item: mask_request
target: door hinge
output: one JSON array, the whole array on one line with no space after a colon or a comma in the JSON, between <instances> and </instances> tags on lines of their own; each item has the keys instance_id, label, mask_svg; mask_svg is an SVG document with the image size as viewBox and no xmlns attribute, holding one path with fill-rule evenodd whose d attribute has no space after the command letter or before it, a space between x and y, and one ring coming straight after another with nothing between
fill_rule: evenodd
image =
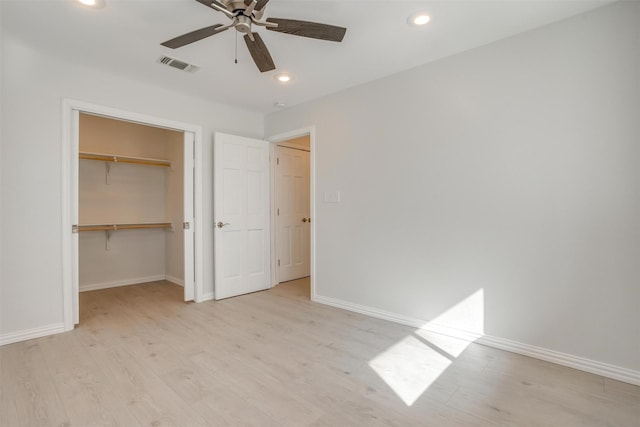
<instances>
[{"instance_id":1,"label":"door hinge","mask_svg":"<svg viewBox=\"0 0 640 427\"><path fill-rule=\"evenodd\" d=\"M79 225L76 224L72 225L72 233L78 233L79 229L78 230L78 226Z\"/></svg>"},{"instance_id":2,"label":"door hinge","mask_svg":"<svg viewBox=\"0 0 640 427\"><path fill-rule=\"evenodd\" d=\"M277 159L277 165L279 165L279 156Z\"/></svg>"},{"instance_id":3,"label":"door hinge","mask_svg":"<svg viewBox=\"0 0 640 427\"><path fill-rule=\"evenodd\" d=\"M280 260L278 260L277 263L278 267L280 267Z\"/></svg>"},{"instance_id":4,"label":"door hinge","mask_svg":"<svg viewBox=\"0 0 640 427\"><path fill-rule=\"evenodd\" d=\"M188 230L186 229L190 229L190 223L188 222L183 222L183 229Z\"/></svg>"},{"instance_id":5,"label":"door hinge","mask_svg":"<svg viewBox=\"0 0 640 427\"><path fill-rule=\"evenodd\" d=\"M280 211L278 207L277 209L277 215L279 216L280 215Z\"/></svg>"}]
</instances>

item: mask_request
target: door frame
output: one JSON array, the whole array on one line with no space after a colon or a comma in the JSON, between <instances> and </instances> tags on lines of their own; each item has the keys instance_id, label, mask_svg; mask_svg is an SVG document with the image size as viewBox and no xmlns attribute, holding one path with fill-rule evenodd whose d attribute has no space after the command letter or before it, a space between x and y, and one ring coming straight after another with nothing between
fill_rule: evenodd
<instances>
[{"instance_id":1,"label":"door frame","mask_svg":"<svg viewBox=\"0 0 640 427\"><path fill-rule=\"evenodd\" d=\"M278 285L276 270L277 257L276 248L276 237L275 192L275 146L279 143L291 139L308 135L310 140L309 181L310 216L312 219L310 226L310 290L311 300L315 300L316 296L315 287L315 232L317 223L315 211L315 170L316 172L315 163L316 156L315 143L315 126L311 126L302 128L274 135L266 139L270 144L271 163L270 192L272 210L271 217L271 279L272 287Z\"/></svg>"},{"instance_id":2,"label":"door frame","mask_svg":"<svg viewBox=\"0 0 640 427\"><path fill-rule=\"evenodd\" d=\"M199 302L204 300L203 284L204 274L204 227L201 223L203 215L203 130L201 126L148 115L67 98L62 99L62 136L61 140L62 150L61 167L62 175L61 184L62 206L62 242L63 318L65 331L72 330L77 322L79 302L78 266L77 262L78 246L77 234L73 235L72 230L74 209L77 209L78 183L78 164L79 112L93 114L110 118L183 132L191 132L194 136L194 239L195 243L194 254L194 301Z\"/></svg>"}]
</instances>

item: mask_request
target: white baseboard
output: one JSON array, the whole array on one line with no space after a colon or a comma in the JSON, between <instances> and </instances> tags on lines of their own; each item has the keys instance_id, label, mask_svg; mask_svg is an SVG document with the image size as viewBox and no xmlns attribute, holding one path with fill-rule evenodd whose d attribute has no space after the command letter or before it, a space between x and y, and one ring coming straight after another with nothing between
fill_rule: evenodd
<instances>
[{"instance_id":1,"label":"white baseboard","mask_svg":"<svg viewBox=\"0 0 640 427\"><path fill-rule=\"evenodd\" d=\"M526 344L498 337L490 336L431 323L427 321L340 300L322 296L314 295L313 301L331 306L420 329L496 348L580 370L640 386L640 372L625 368L605 363Z\"/></svg>"},{"instance_id":2,"label":"white baseboard","mask_svg":"<svg viewBox=\"0 0 640 427\"><path fill-rule=\"evenodd\" d=\"M27 340L65 332L64 325L63 323L59 323L36 328L29 329L0 335L0 346Z\"/></svg>"},{"instance_id":3,"label":"white baseboard","mask_svg":"<svg viewBox=\"0 0 640 427\"><path fill-rule=\"evenodd\" d=\"M323 304L367 315L373 317L378 318L413 327L420 329L427 322L423 320L393 313L366 306L361 305L345 301L322 296L316 294L312 299L314 301Z\"/></svg>"},{"instance_id":4,"label":"white baseboard","mask_svg":"<svg viewBox=\"0 0 640 427\"><path fill-rule=\"evenodd\" d=\"M150 276L116 281L99 283L85 285L81 285L79 288L80 292L90 291L104 289L115 287L125 286L144 283L156 281L165 280L166 275L158 275L154 276Z\"/></svg>"},{"instance_id":5,"label":"white baseboard","mask_svg":"<svg viewBox=\"0 0 640 427\"><path fill-rule=\"evenodd\" d=\"M534 346L497 337L485 335L476 340L477 343L501 349L515 353L550 362L591 373L605 377L621 381L640 386L640 371L636 371L626 368L556 351Z\"/></svg>"},{"instance_id":6,"label":"white baseboard","mask_svg":"<svg viewBox=\"0 0 640 427\"><path fill-rule=\"evenodd\" d=\"M183 280L173 276L169 275L165 275L163 279L179 286L184 287L184 282Z\"/></svg>"}]
</instances>

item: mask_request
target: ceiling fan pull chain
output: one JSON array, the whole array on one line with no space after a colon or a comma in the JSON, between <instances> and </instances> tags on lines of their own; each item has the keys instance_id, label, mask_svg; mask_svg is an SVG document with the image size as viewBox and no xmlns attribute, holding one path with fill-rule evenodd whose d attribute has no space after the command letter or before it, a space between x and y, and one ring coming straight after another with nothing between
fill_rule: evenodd
<instances>
[{"instance_id":1,"label":"ceiling fan pull chain","mask_svg":"<svg viewBox=\"0 0 640 427\"><path fill-rule=\"evenodd\" d=\"M239 63L238 62L237 55L238 48L237 50L237 46L238 34L236 30L235 35L235 64Z\"/></svg>"}]
</instances>

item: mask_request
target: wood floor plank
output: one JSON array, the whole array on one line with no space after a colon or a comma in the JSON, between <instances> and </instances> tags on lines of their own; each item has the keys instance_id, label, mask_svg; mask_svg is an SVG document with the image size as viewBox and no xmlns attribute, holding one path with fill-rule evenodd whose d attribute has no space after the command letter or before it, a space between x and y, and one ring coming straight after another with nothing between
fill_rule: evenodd
<instances>
[{"instance_id":1,"label":"wood floor plank","mask_svg":"<svg viewBox=\"0 0 640 427\"><path fill-rule=\"evenodd\" d=\"M206 419L211 421L211 425L220 426L241 427L245 426L250 427L280 427L284 425L281 421L277 421L273 419L267 414L255 407L232 390L225 390L216 394L210 399L204 399L196 403L192 408Z\"/></svg>"},{"instance_id":2,"label":"wood floor plank","mask_svg":"<svg viewBox=\"0 0 640 427\"><path fill-rule=\"evenodd\" d=\"M64 403L58 393L46 365L44 356L37 339L4 346L0 349L2 353L1 362L1 376L2 390L1 409L3 426L32 426L36 427L61 426L71 426Z\"/></svg>"},{"instance_id":3,"label":"wood floor plank","mask_svg":"<svg viewBox=\"0 0 640 427\"><path fill-rule=\"evenodd\" d=\"M2 347L0 351L1 381L0 424L10 426L50 425L201 426L413 426L439 427L552 426L594 426L639 427L640 388L545 362L310 302L308 279L284 283L271 290L225 300L195 304L182 301L182 289L165 281L81 293L81 325L69 333Z\"/></svg>"},{"instance_id":4,"label":"wood floor plank","mask_svg":"<svg viewBox=\"0 0 640 427\"><path fill-rule=\"evenodd\" d=\"M75 334L67 334L56 335L38 340L39 344L45 356L45 360L61 400L65 403L65 407L72 425L83 426L116 426L133 427L139 425L128 410L126 404L121 395L113 392L113 387L106 372L90 358L85 348L77 342Z\"/></svg>"},{"instance_id":5,"label":"wood floor plank","mask_svg":"<svg viewBox=\"0 0 640 427\"><path fill-rule=\"evenodd\" d=\"M547 386L544 377L533 383L516 378L488 375L480 382L467 383L461 386L447 403L448 405L498 425L511 426L584 426L637 427L639 418L635 409L620 402L615 404L601 395L585 391L581 392L558 389L552 382Z\"/></svg>"},{"instance_id":6,"label":"wood floor plank","mask_svg":"<svg viewBox=\"0 0 640 427\"><path fill-rule=\"evenodd\" d=\"M298 393L288 387L269 372L259 368L255 364L247 363L246 359L225 352L213 354L206 352L192 356L192 360L204 370L208 370L217 383L225 385L227 389L232 390L251 406L268 415L268 417L277 421L282 420L284 416L291 425L307 425L321 416L322 412L313 401L301 399Z\"/></svg>"},{"instance_id":7,"label":"wood floor plank","mask_svg":"<svg viewBox=\"0 0 640 427\"><path fill-rule=\"evenodd\" d=\"M127 407L141 426L205 426L209 425L200 415L192 412L188 403L149 369L127 352L126 347L122 346L105 348L96 346L89 351L97 364L108 367L114 392L125 398L127 402Z\"/></svg>"},{"instance_id":8,"label":"wood floor plank","mask_svg":"<svg viewBox=\"0 0 640 427\"><path fill-rule=\"evenodd\" d=\"M604 378L604 388L605 394L613 398L633 404L640 408L640 387L619 381L607 378Z\"/></svg>"}]
</instances>

